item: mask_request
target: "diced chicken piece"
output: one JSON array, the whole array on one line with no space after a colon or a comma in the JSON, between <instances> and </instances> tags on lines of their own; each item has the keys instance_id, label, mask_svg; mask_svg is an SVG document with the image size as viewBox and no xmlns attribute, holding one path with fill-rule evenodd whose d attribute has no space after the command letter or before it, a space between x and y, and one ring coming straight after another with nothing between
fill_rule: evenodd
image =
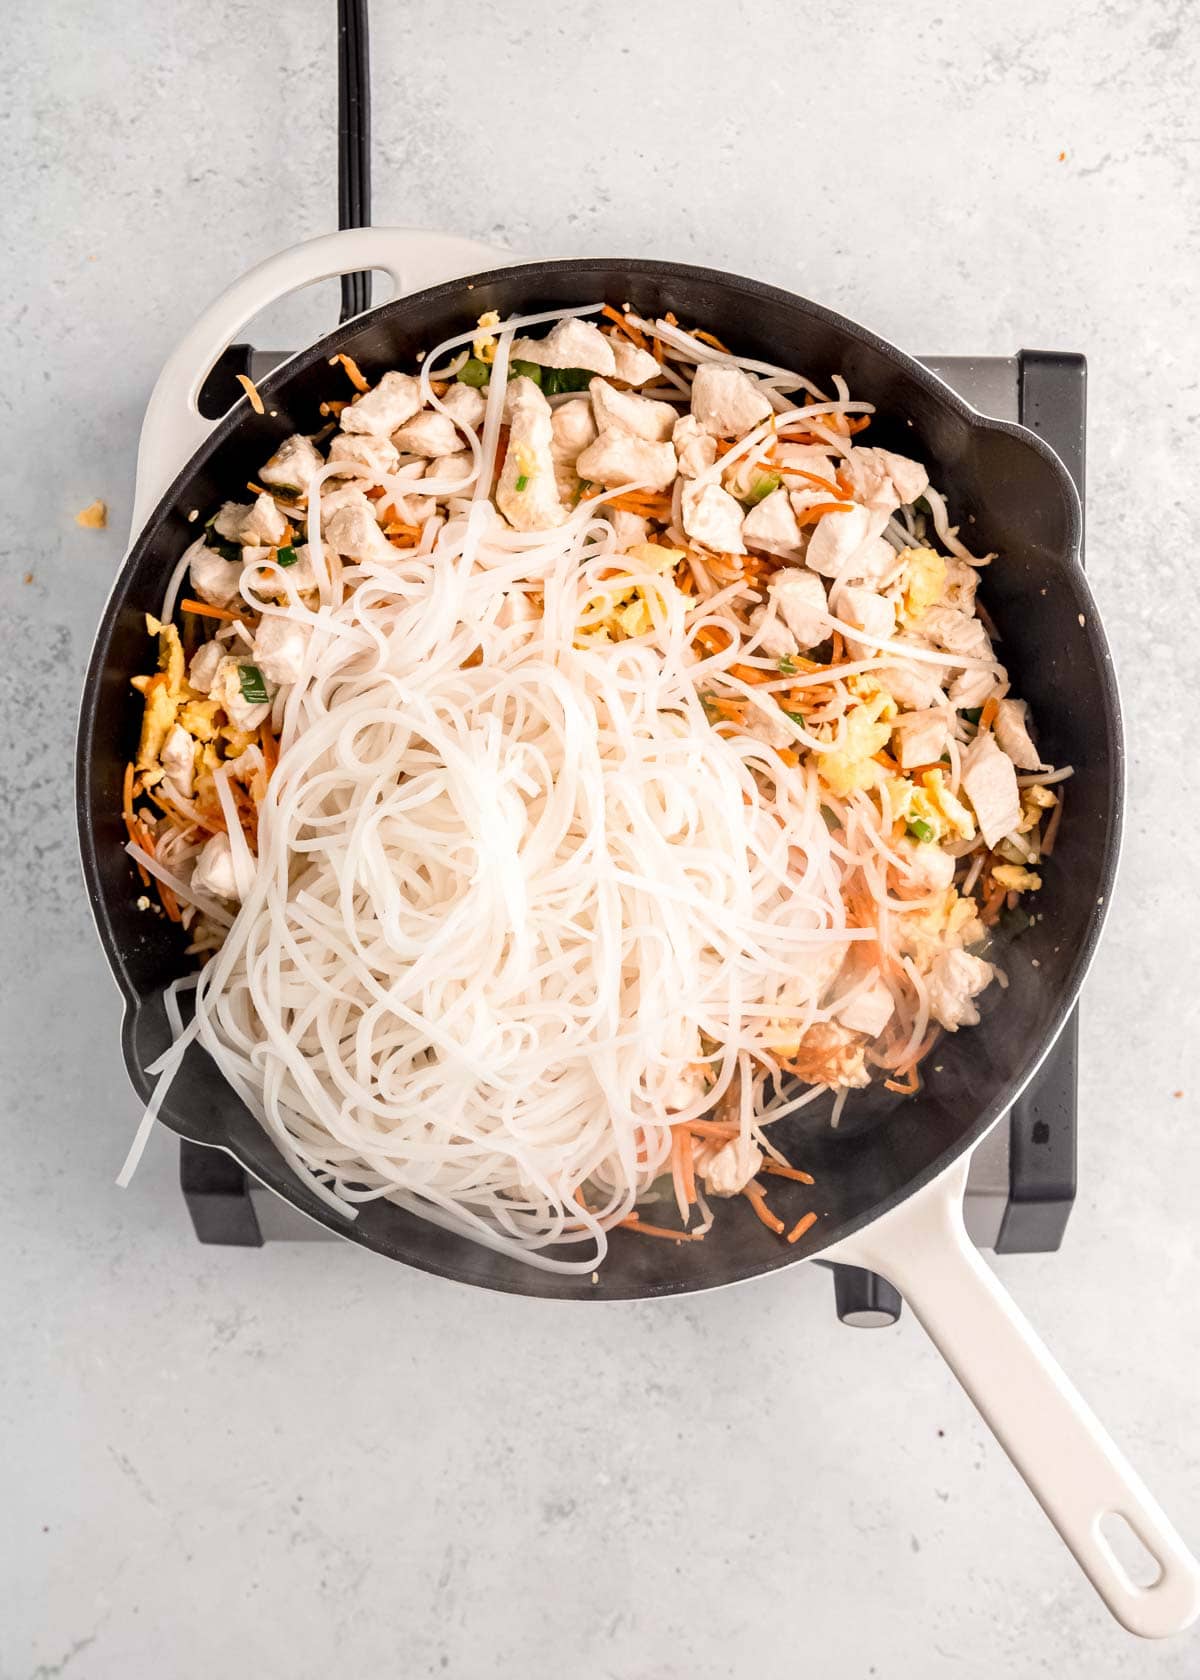
<instances>
[{"instance_id":1,"label":"diced chicken piece","mask_svg":"<svg viewBox=\"0 0 1200 1680\"><path fill-rule=\"evenodd\" d=\"M659 365L654 355L620 336L614 336L609 340L615 363L615 378L632 386L639 386L653 379L659 372Z\"/></svg>"},{"instance_id":2,"label":"diced chicken piece","mask_svg":"<svg viewBox=\"0 0 1200 1680\"><path fill-rule=\"evenodd\" d=\"M1020 796L1013 764L988 731L980 734L963 755L961 776L962 786L978 820L979 827L989 847L994 847L1007 834L1016 829L1021 819Z\"/></svg>"},{"instance_id":3,"label":"diced chicken piece","mask_svg":"<svg viewBox=\"0 0 1200 1680\"><path fill-rule=\"evenodd\" d=\"M680 415L674 426L672 437L678 460L678 470L681 476L689 478L697 477L716 462L717 450L717 439L704 429L691 413Z\"/></svg>"},{"instance_id":4,"label":"diced chicken piece","mask_svg":"<svg viewBox=\"0 0 1200 1680\"><path fill-rule=\"evenodd\" d=\"M980 573L959 558L944 557L945 577L941 599L942 603L966 614L973 614L976 591L980 580Z\"/></svg>"},{"instance_id":5,"label":"diced chicken piece","mask_svg":"<svg viewBox=\"0 0 1200 1680\"><path fill-rule=\"evenodd\" d=\"M568 502L574 498L578 489L577 461L581 453L596 440L598 434L589 397L581 396L559 405L553 409L551 418L552 434L551 446L560 498Z\"/></svg>"},{"instance_id":6,"label":"diced chicken piece","mask_svg":"<svg viewBox=\"0 0 1200 1680\"><path fill-rule=\"evenodd\" d=\"M921 634L935 645L949 653L971 658L990 658L992 650L986 631L980 620L949 607L938 605L927 610L921 619Z\"/></svg>"},{"instance_id":7,"label":"diced chicken piece","mask_svg":"<svg viewBox=\"0 0 1200 1680\"><path fill-rule=\"evenodd\" d=\"M252 663L248 652L244 658L226 656L220 661L209 696L221 705L232 724L242 730L255 730L270 714L270 703L249 702L243 695L241 670L243 665Z\"/></svg>"},{"instance_id":8,"label":"diced chicken piece","mask_svg":"<svg viewBox=\"0 0 1200 1680\"><path fill-rule=\"evenodd\" d=\"M781 488L772 492L750 509L745 518L742 531L744 541L748 547L775 554L790 560L799 558L802 546L801 534L786 491Z\"/></svg>"},{"instance_id":9,"label":"diced chicken piece","mask_svg":"<svg viewBox=\"0 0 1200 1680\"><path fill-rule=\"evenodd\" d=\"M259 481L265 485L306 493L309 480L325 464L320 453L308 437L301 434L293 434L284 441L272 457L263 465L258 474Z\"/></svg>"},{"instance_id":10,"label":"diced chicken piece","mask_svg":"<svg viewBox=\"0 0 1200 1680\"><path fill-rule=\"evenodd\" d=\"M338 434L332 439L329 457L330 462L356 463L369 469L370 477L360 474L353 475L353 481L361 486L379 483L384 475L394 474L399 466L399 454L397 448L389 439L368 434Z\"/></svg>"},{"instance_id":11,"label":"diced chicken piece","mask_svg":"<svg viewBox=\"0 0 1200 1680\"><path fill-rule=\"evenodd\" d=\"M396 552L383 533L377 521L374 505L359 491L356 500L339 505L325 526L324 539L338 554L358 562L373 560L391 562L396 559Z\"/></svg>"},{"instance_id":12,"label":"diced chicken piece","mask_svg":"<svg viewBox=\"0 0 1200 1680\"><path fill-rule=\"evenodd\" d=\"M740 504L716 483L689 480L683 487L681 509L683 529L692 539L715 553L746 553L742 532L744 515Z\"/></svg>"},{"instance_id":13,"label":"diced chicken piece","mask_svg":"<svg viewBox=\"0 0 1200 1680\"><path fill-rule=\"evenodd\" d=\"M837 464L824 445L799 444L782 442L776 445L775 456L777 467L787 476L805 475L822 479L824 483L820 485L812 485L812 489L819 492L823 499L830 499L831 492L836 491L835 475L838 469ZM793 488L802 488L802 483L791 484Z\"/></svg>"},{"instance_id":14,"label":"diced chicken piece","mask_svg":"<svg viewBox=\"0 0 1200 1680\"><path fill-rule=\"evenodd\" d=\"M780 660L793 656L799 651L796 639L780 616L764 605L754 609L750 617L750 625L758 640L756 651L765 658Z\"/></svg>"},{"instance_id":15,"label":"diced chicken piece","mask_svg":"<svg viewBox=\"0 0 1200 1680\"><path fill-rule=\"evenodd\" d=\"M800 650L808 650L825 640L832 632L827 620L828 604L824 585L816 574L801 568L789 568L774 575L768 587L768 596Z\"/></svg>"},{"instance_id":16,"label":"diced chicken piece","mask_svg":"<svg viewBox=\"0 0 1200 1680\"><path fill-rule=\"evenodd\" d=\"M955 858L935 842L920 842L908 836L902 836L894 847L905 860L905 880L924 894L945 891L953 882L956 864Z\"/></svg>"},{"instance_id":17,"label":"diced chicken piece","mask_svg":"<svg viewBox=\"0 0 1200 1680\"><path fill-rule=\"evenodd\" d=\"M254 662L268 681L278 685L295 683L300 677L310 634L307 626L290 618L275 614L267 614L261 620L255 634L253 652Z\"/></svg>"},{"instance_id":18,"label":"diced chicken piece","mask_svg":"<svg viewBox=\"0 0 1200 1680\"><path fill-rule=\"evenodd\" d=\"M919 709L932 707L943 699L940 677L943 669L907 660L901 660L880 669L875 674L878 680L901 706Z\"/></svg>"},{"instance_id":19,"label":"diced chicken piece","mask_svg":"<svg viewBox=\"0 0 1200 1680\"><path fill-rule=\"evenodd\" d=\"M389 436L418 413L421 407L420 385L417 377L396 371L385 372L375 388L360 396L342 411L340 418L341 429L348 433L365 433L385 437Z\"/></svg>"},{"instance_id":20,"label":"diced chicken piece","mask_svg":"<svg viewBox=\"0 0 1200 1680\"><path fill-rule=\"evenodd\" d=\"M558 494L553 455L553 431L550 405L538 386L525 376L512 380L508 394L511 406L509 443L496 493L496 503L512 527L520 531L544 530L560 525L567 515Z\"/></svg>"},{"instance_id":21,"label":"diced chicken piece","mask_svg":"<svg viewBox=\"0 0 1200 1680\"><path fill-rule=\"evenodd\" d=\"M616 362L611 342L596 326L579 318L571 318L557 322L544 339L521 338L513 342L510 354L512 360L522 360L544 367L582 369L610 377L616 375Z\"/></svg>"},{"instance_id":22,"label":"diced chicken piece","mask_svg":"<svg viewBox=\"0 0 1200 1680\"><path fill-rule=\"evenodd\" d=\"M421 412L392 434L392 443L402 452L432 458L456 452L461 444L461 438L453 419L433 408Z\"/></svg>"},{"instance_id":23,"label":"diced chicken piece","mask_svg":"<svg viewBox=\"0 0 1200 1680\"><path fill-rule=\"evenodd\" d=\"M653 441L664 442L670 441L679 413L671 404L650 399L631 392L619 391L600 376L590 381L589 390L598 429L624 432Z\"/></svg>"},{"instance_id":24,"label":"diced chicken piece","mask_svg":"<svg viewBox=\"0 0 1200 1680\"><path fill-rule=\"evenodd\" d=\"M630 548L645 542L648 536L649 524L646 518L621 510L613 510L606 515L614 530L615 544L617 552L627 552Z\"/></svg>"},{"instance_id":25,"label":"diced chicken piece","mask_svg":"<svg viewBox=\"0 0 1200 1680\"><path fill-rule=\"evenodd\" d=\"M989 699L1003 691L1007 685L1007 674L1002 668L998 673L988 669L977 668L959 672L950 684L947 697L956 707L967 710L980 707Z\"/></svg>"},{"instance_id":26,"label":"diced chicken piece","mask_svg":"<svg viewBox=\"0 0 1200 1680\"><path fill-rule=\"evenodd\" d=\"M443 408L457 424L466 427L477 428L483 420L486 412L486 398L479 389L456 381L440 399Z\"/></svg>"},{"instance_id":27,"label":"diced chicken piece","mask_svg":"<svg viewBox=\"0 0 1200 1680\"><path fill-rule=\"evenodd\" d=\"M745 727L749 734L775 748L792 747L796 746L796 734L777 706L767 708L756 705L747 709Z\"/></svg>"},{"instance_id":28,"label":"diced chicken piece","mask_svg":"<svg viewBox=\"0 0 1200 1680\"><path fill-rule=\"evenodd\" d=\"M288 521L271 496L264 493L258 496L243 520L237 540L245 545L275 546L283 541L287 528Z\"/></svg>"},{"instance_id":29,"label":"diced chicken piece","mask_svg":"<svg viewBox=\"0 0 1200 1680\"><path fill-rule=\"evenodd\" d=\"M191 797L194 785L194 741L185 729L176 722L168 732L160 753L160 763L167 779L186 799Z\"/></svg>"},{"instance_id":30,"label":"diced chicken piece","mask_svg":"<svg viewBox=\"0 0 1200 1680\"><path fill-rule=\"evenodd\" d=\"M244 520L252 510L250 505L231 502L224 502L211 523L213 529L221 538L234 543L241 543L242 539L241 533Z\"/></svg>"},{"instance_id":31,"label":"diced chicken piece","mask_svg":"<svg viewBox=\"0 0 1200 1680\"><path fill-rule=\"evenodd\" d=\"M932 708L905 712L898 716L893 723L893 743L898 761L902 768L909 769L938 762L946 748L949 735L949 719L945 709Z\"/></svg>"},{"instance_id":32,"label":"diced chicken piece","mask_svg":"<svg viewBox=\"0 0 1200 1680\"><path fill-rule=\"evenodd\" d=\"M995 972L989 963L958 947L941 952L934 961L928 980L931 1014L947 1031L955 1031L961 1026L974 1026L979 1021L979 1012L972 1000L990 984Z\"/></svg>"},{"instance_id":33,"label":"diced chicken piece","mask_svg":"<svg viewBox=\"0 0 1200 1680\"><path fill-rule=\"evenodd\" d=\"M704 1065L685 1065L674 1077L662 1092L662 1099L667 1112L678 1113L690 1107L705 1094L707 1083ZM701 1051L697 1045L697 1056Z\"/></svg>"},{"instance_id":34,"label":"diced chicken piece","mask_svg":"<svg viewBox=\"0 0 1200 1680\"><path fill-rule=\"evenodd\" d=\"M576 470L581 478L608 486L637 483L655 491L665 490L673 483L677 470L676 452L670 443L657 443L617 432L604 432L581 453L576 462Z\"/></svg>"},{"instance_id":35,"label":"diced chicken piece","mask_svg":"<svg viewBox=\"0 0 1200 1680\"><path fill-rule=\"evenodd\" d=\"M204 602L220 607L226 607L238 594L242 567L240 562L226 560L214 550L207 547L202 537L192 544L188 551L191 557L188 572L191 589Z\"/></svg>"},{"instance_id":36,"label":"diced chicken piece","mask_svg":"<svg viewBox=\"0 0 1200 1680\"><path fill-rule=\"evenodd\" d=\"M450 481L457 481L467 478L473 470L473 458L470 450L462 450L430 460L426 477L432 479Z\"/></svg>"},{"instance_id":37,"label":"diced chicken piece","mask_svg":"<svg viewBox=\"0 0 1200 1680\"><path fill-rule=\"evenodd\" d=\"M920 463L879 448L853 448L841 463L841 468L854 490L856 497L867 506L890 513L899 506L915 501L929 485L928 473Z\"/></svg>"},{"instance_id":38,"label":"diced chicken piece","mask_svg":"<svg viewBox=\"0 0 1200 1680\"><path fill-rule=\"evenodd\" d=\"M709 1194L718 1197L731 1197L740 1193L762 1168L763 1154L749 1139L736 1137L713 1152L703 1163L700 1169L702 1179Z\"/></svg>"},{"instance_id":39,"label":"diced chicken piece","mask_svg":"<svg viewBox=\"0 0 1200 1680\"><path fill-rule=\"evenodd\" d=\"M742 369L717 363L702 363L697 369L692 386L691 407L693 414L704 430L718 437L740 437L772 413L771 403L761 385Z\"/></svg>"},{"instance_id":40,"label":"diced chicken piece","mask_svg":"<svg viewBox=\"0 0 1200 1680\"><path fill-rule=\"evenodd\" d=\"M837 1021L815 1023L796 1046L794 1057L800 1076L805 1083L825 1083L835 1087L862 1088L870 1083L871 1073L865 1064L865 1042Z\"/></svg>"},{"instance_id":41,"label":"diced chicken piece","mask_svg":"<svg viewBox=\"0 0 1200 1680\"><path fill-rule=\"evenodd\" d=\"M995 738L999 746L1018 769L1033 770L1040 768L1042 762L1028 730L1028 706L1023 700L1001 699L998 704L994 725Z\"/></svg>"},{"instance_id":42,"label":"diced chicken piece","mask_svg":"<svg viewBox=\"0 0 1200 1680\"><path fill-rule=\"evenodd\" d=\"M188 680L192 688L203 694L209 694L215 682L217 671L226 652L225 645L214 639L203 644L192 657L188 673Z\"/></svg>"},{"instance_id":43,"label":"diced chicken piece","mask_svg":"<svg viewBox=\"0 0 1200 1680\"><path fill-rule=\"evenodd\" d=\"M191 881L197 892L222 900L236 902L240 900L229 837L222 832L210 836L197 857Z\"/></svg>"},{"instance_id":44,"label":"diced chicken piece","mask_svg":"<svg viewBox=\"0 0 1200 1680\"><path fill-rule=\"evenodd\" d=\"M868 1038L876 1038L884 1029L894 1013L895 1005L892 993L880 975L876 975L872 981L855 996L835 1010L835 1017L843 1026L852 1031L866 1034Z\"/></svg>"},{"instance_id":45,"label":"diced chicken piece","mask_svg":"<svg viewBox=\"0 0 1200 1680\"><path fill-rule=\"evenodd\" d=\"M870 658L879 652L878 641L890 638L895 630L895 615L893 602L863 586L848 585L842 588L838 602L839 610L837 616L867 633L871 640L846 636L846 646L851 658L856 660Z\"/></svg>"},{"instance_id":46,"label":"diced chicken piece","mask_svg":"<svg viewBox=\"0 0 1200 1680\"><path fill-rule=\"evenodd\" d=\"M814 528L806 553L806 564L813 570L828 578L840 577L845 581L877 576L881 567L895 567L896 553L879 535L887 517L857 505L845 512L830 512L821 517Z\"/></svg>"}]
</instances>

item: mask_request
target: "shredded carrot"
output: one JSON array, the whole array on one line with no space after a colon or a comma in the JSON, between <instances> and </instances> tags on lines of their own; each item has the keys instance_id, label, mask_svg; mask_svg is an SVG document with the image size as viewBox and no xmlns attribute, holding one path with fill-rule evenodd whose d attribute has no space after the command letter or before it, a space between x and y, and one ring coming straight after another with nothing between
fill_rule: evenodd
<instances>
[{"instance_id":1,"label":"shredded carrot","mask_svg":"<svg viewBox=\"0 0 1200 1680\"><path fill-rule=\"evenodd\" d=\"M142 830L136 819L128 814L124 814L124 821L128 837L131 843L142 846ZM151 878L148 872L139 860L134 860L135 864L144 886L149 887Z\"/></svg>"},{"instance_id":2,"label":"shredded carrot","mask_svg":"<svg viewBox=\"0 0 1200 1680\"><path fill-rule=\"evenodd\" d=\"M127 821L132 822L134 818L133 804L134 794L134 766L132 762L128 762L125 768L123 783L123 810Z\"/></svg>"},{"instance_id":3,"label":"shredded carrot","mask_svg":"<svg viewBox=\"0 0 1200 1680\"><path fill-rule=\"evenodd\" d=\"M759 684L771 680L774 673L738 664L729 667L729 675L748 684Z\"/></svg>"},{"instance_id":4,"label":"shredded carrot","mask_svg":"<svg viewBox=\"0 0 1200 1680\"><path fill-rule=\"evenodd\" d=\"M805 1214L787 1234L787 1242L792 1245L801 1238L817 1221L817 1213L810 1212Z\"/></svg>"},{"instance_id":5,"label":"shredded carrot","mask_svg":"<svg viewBox=\"0 0 1200 1680\"><path fill-rule=\"evenodd\" d=\"M797 524L802 527L814 524L827 513L851 511L854 504L850 502L833 501L819 503L796 515Z\"/></svg>"},{"instance_id":6,"label":"shredded carrot","mask_svg":"<svg viewBox=\"0 0 1200 1680\"><path fill-rule=\"evenodd\" d=\"M646 349L646 342L644 334L637 328L627 321L623 315L611 306L606 304L602 309L601 313L612 322L638 347L642 349Z\"/></svg>"},{"instance_id":7,"label":"shredded carrot","mask_svg":"<svg viewBox=\"0 0 1200 1680\"><path fill-rule=\"evenodd\" d=\"M898 774L902 773L899 765L886 751L881 749L878 753L875 754L874 761L878 763L893 773Z\"/></svg>"},{"instance_id":8,"label":"shredded carrot","mask_svg":"<svg viewBox=\"0 0 1200 1680\"><path fill-rule=\"evenodd\" d=\"M328 400L320 404L319 412L324 416L339 417L341 413L350 403L339 400Z\"/></svg>"},{"instance_id":9,"label":"shredded carrot","mask_svg":"<svg viewBox=\"0 0 1200 1680\"><path fill-rule=\"evenodd\" d=\"M693 337L725 354L730 354L727 346L711 333L699 328L694 328L692 332Z\"/></svg>"},{"instance_id":10,"label":"shredded carrot","mask_svg":"<svg viewBox=\"0 0 1200 1680\"><path fill-rule=\"evenodd\" d=\"M712 1138L726 1141L739 1135L741 1129L737 1124L715 1121L696 1120L687 1123L688 1129L695 1135L704 1138Z\"/></svg>"},{"instance_id":11,"label":"shredded carrot","mask_svg":"<svg viewBox=\"0 0 1200 1680\"><path fill-rule=\"evenodd\" d=\"M224 822L200 814L190 815L157 790L147 790L148 796L170 819L176 826L186 831L194 827L201 827L210 833L225 832Z\"/></svg>"},{"instance_id":12,"label":"shredded carrot","mask_svg":"<svg viewBox=\"0 0 1200 1680\"><path fill-rule=\"evenodd\" d=\"M260 727L260 741L268 780L278 763L279 757L279 745L278 740L268 723L264 722Z\"/></svg>"},{"instance_id":13,"label":"shredded carrot","mask_svg":"<svg viewBox=\"0 0 1200 1680\"><path fill-rule=\"evenodd\" d=\"M866 429L871 424L871 416L867 415L853 417L844 416L847 431L850 435L854 435Z\"/></svg>"},{"instance_id":14,"label":"shredded carrot","mask_svg":"<svg viewBox=\"0 0 1200 1680\"><path fill-rule=\"evenodd\" d=\"M1006 890L1002 885L993 884L984 900L980 918L985 926L992 926L997 921L1006 896Z\"/></svg>"},{"instance_id":15,"label":"shredded carrot","mask_svg":"<svg viewBox=\"0 0 1200 1680\"><path fill-rule=\"evenodd\" d=\"M181 610L200 616L228 622L241 622L245 615L189 598L184 598L179 604Z\"/></svg>"},{"instance_id":16,"label":"shredded carrot","mask_svg":"<svg viewBox=\"0 0 1200 1680\"><path fill-rule=\"evenodd\" d=\"M675 1230L642 1222L638 1214L633 1214L618 1222L621 1227L629 1229L643 1235L680 1242L703 1241L703 1233Z\"/></svg>"},{"instance_id":17,"label":"shredded carrot","mask_svg":"<svg viewBox=\"0 0 1200 1680\"><path fill-rule=\"evenodd\" d=\"M776 749L777 756L787 766L791 768L797 768L800 762L799 754L792 748L781 747Z\"/></svg>"},{"instance_id":18,"label":"shredded carrot","mask_svg":"<svg viewBox=\"0 0 1200 1680\"><path fill-rule=\"evenodd\" d=\"M265 406L254 382L245 374L237 374L236 379L242 385L253 411L260 415L265 414Z\"/></svg>"},{"instance_id":19,"label":"shredded carrot","mask_svg":"<svg viewBox=\"0 0 1200 1680\"><path fill-rule=\"evenodd\" d=\"M903 1081L888 1079L884 1081L885 1089L904 1095L914 1095L920 1088L921 1082L915 1063L908 1068Z\"/></svg>"},{"instance_id":20,"label":"shredded carrot","mask_svg":"<svg viewBox=\"0 0 1200 1680\"><path fill-rule=\"evenodd\" d=\"M1060 789L1057 805L1052 810L1040 848L1042 857L1049 857L1054 849L1061 821L1064 802L1064 791Z\"/></svg>"},{"instance_id":21,"label":"shredded carrot","mask_svg":"<svg viewBox=\"0 0 1200 1680\"><path fill-rule=\"evenodd\" d=\"M816 1182L811 1175L799 1169L784 1165L769 1157L765 1162L762 1170L768 1174L811 1186Z\"/></svg>"},{"instance_id":22,"label":"shredded carrot","mask_svg":"<svg viewBox=\"0 0 1200 1680\"><path fill-rule=\"evenodd\" d=\"M330 365L341 364L355 389L361 393L369 391L369 383L354 360L345 354L340 353L330 358Z\"/></svg>"},{"instance_id":23,"label":"shredded carrot","mask_svg":"<svg viewBox=\"0 0 1200 1680\"><path fill-rule=\"evenodd\" d=\"M849 491L828 478L797 468L783 465L780 469L790 476L796 476L827 492L835 499L845 496ZM772 464L778 464L775 460L775 450L772 450Z\"/></svg>"},{"instance_id":24,"label":"shredded carrot","mask_svg":"<svg viewBox=\"0 0 1200 1680\"><path fill-rule=\"evenodd\" d=\"M743 1188L742 1193L750 1202L757 1216L764 1225L777 1234L782 1234L785 1229L784 1221L778 1218L766 1205L765 1191L753 1180Z\"/></svg>"}]
</instances>

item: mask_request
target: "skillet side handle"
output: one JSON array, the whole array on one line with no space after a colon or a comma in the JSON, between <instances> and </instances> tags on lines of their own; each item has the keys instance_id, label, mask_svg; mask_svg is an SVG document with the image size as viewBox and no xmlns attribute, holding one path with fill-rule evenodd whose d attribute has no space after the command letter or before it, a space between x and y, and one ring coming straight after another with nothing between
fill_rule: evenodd
<instances>
[{"instance_id":1,"label":"skillet side handle","mask_svg":"<svg viewBox=\"0 0 1200 1680\"><path fill-rule=\"evenodd\" d=\"M326 278L378 269L387 272L398 296L445 280L520 261L509 253L473 240L419 229L360 227L314 238L269 257L235 281L201 315L164 365L148 404L139 445L136 497L130 539L134 540L170 483L216 424L199 414L198 399L208 374L222 353L256 314L290 292Z\"/></svg>"},{"instance_id":2,"label":"skillet side handle","mask_svg":"<svg viewBox=\"0 0 1200 1680\"><path fill-rule=\"evenodd\" d=\"M1115 1618L1130 1632L1149 1639L1182 1632L1200 1613L1200 1567L1154 1498L1030 1326L967 1236L961 1213L969 1156L901 1205L821 1256L881 1272L899 1289ZM1125 1519L1160 1571L1152 1585L1139 1586L1130 1578L1100 1528L1110 1513Z\"/></svg>"}]
</instances>

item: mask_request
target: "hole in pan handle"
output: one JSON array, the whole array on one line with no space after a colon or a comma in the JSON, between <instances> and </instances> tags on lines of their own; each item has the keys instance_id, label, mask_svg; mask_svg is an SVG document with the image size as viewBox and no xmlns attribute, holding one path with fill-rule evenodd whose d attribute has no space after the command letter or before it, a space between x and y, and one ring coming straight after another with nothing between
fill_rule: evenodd
<instances>
[{"instance_id":1,"label":"hole in pan handle","mask_svg":"<svg viewBox=\"0 0 1200 1680\"><path fill-rule=\"evenodd\" d=\"M345 273L382 269L390 278L397 296L455 277L520 261L507 252L469 239L419 229L362 227L314 238L271 256L239 278L204 311L165 364L150 398L140 438L132 537L136 536L177 473L201 444L215 423L201 415L197 400L211 368L255 314L294 290Z\"/></svg>"},{"instance_id":2,"label":"hole in pan handle","mask_svg":"<svg viewBox=\"0 0 1200 1680\"><path fill-rule=\"evenodd\" d=\"M962 1201L969 1162L968 1155L899 1206L821 1255L821 1259L865 1267L889 1279L903 1295L1113 1615L1130 1633L1160 1638L1184 1630L1200 1613L1200 1566L1148 1489L1103 1428L970 1241L963 1224ZM1139 1585L1122 1562L1101 1527L1115 1514L1124 1519L1155 1565L1158 1577Z\"/></svg>"}]
</instances>

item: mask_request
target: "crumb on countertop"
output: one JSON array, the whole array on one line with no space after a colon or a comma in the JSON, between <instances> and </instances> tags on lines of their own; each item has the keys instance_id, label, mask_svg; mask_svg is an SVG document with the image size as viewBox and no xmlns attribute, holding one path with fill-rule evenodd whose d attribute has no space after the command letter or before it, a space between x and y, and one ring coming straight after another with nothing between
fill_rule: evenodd
<instances>
[{"instance_id":1,"label":"crumb on countertop","mask_svg":"<svg viewBox=\"0 0 1200 1680\"><path fill-rule=\"evenodd\" d=\"M102 500L96 499L74 517L77 525L84 529L101 530L107 527L107 504Z\"/></svg>"}]
</instances>

